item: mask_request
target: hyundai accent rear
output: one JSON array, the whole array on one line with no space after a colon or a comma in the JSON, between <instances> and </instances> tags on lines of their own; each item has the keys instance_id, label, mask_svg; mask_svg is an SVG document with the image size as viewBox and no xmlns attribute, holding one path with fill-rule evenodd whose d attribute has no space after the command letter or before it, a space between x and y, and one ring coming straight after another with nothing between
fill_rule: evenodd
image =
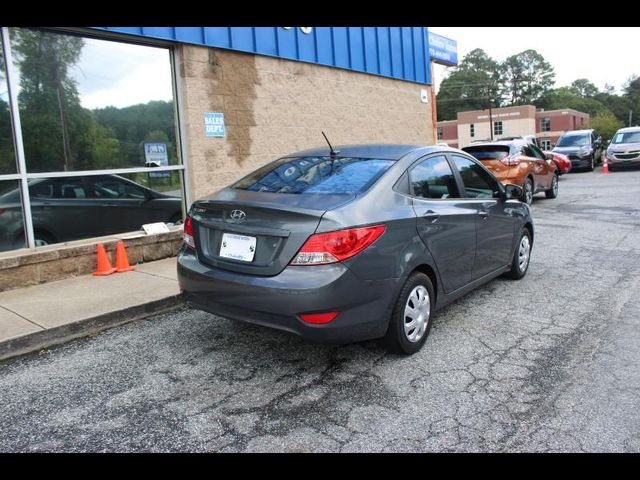
<instances>
[{"instance_id":1,"label":"hyundai accent rear","mask_svg":"<svg viewBox=\"0 0 640 480\"><path fill-rule=\"evenodd\" d=\"M502 184L474 158L461 151L443 146L423 147L412 145L360 145L343 147L339 150L316 149L287 156L271 163L208 198L194 202L184 224L184 243L178 256L178 280L188 304L218 315L288 331L315 342L336 343L383 338L389 351L406 354L416 353L426 341L434 312L479 285L502 274L521 279L527 271L533 237L533 227L528 206L513 198L523 194L519 186Z\"/></svg>"},{"instance_id":2,"label":"hyundai accent rear","mask_svg":"<svg viewBox=\"0 0 640 480\"><path fill-rule=\"evenodd\" d=\"M395 293L397 279L361 279L350 270L345 262L366 249L376 250L376 241L385 233L386 225L367 225L345 228L321 220L325 212L350 202L378 179L394 162L389 159L312 157L283 158L263 168L209 198L194 202L185 224L185 246L179 256L179 278L188 301L200 307L224 316L278 328L302 335L307 339L327 342L374 338L384 334L379 319L386 312L390 296ZM322 328L330 323L332 328Z\"/></svg>"}]
</instances>

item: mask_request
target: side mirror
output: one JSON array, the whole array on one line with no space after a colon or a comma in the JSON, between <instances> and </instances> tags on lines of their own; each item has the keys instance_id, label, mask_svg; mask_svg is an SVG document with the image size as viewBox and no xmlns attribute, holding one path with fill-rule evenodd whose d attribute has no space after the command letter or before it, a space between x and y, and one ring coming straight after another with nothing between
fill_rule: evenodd
<instances>
[{"instance_id":1,"label":"side mirror","mask_svg":"<svg viewBox=\"0 0 640 480\"><path fill-rule=\"evenodd\" d=\"M553 161L553 154L549 153L548 153L546 154L545 155L546 159L549 160Z\"/></svg>"},{"instance_id":2,"label":"side mirror","mask_svg":"<svg viewBox=\"0 0 640 480\"><path fill-rule=\"evenodd\" d=\"M550 146L552 149L555 148L556 144L555 143L551 143Z\"/></svg>"},{"instance_id":3,"label":"side mirror","mask_svg":"<svg viewBox=\"0 0 640 480\"><path fill-rule=\"evenodd\" d=\"M509 199L516 199L521 197L523 193L523 188L517 185L513 184L506 184L505 187L506 198Z\"/></svg>"}]
</instances>

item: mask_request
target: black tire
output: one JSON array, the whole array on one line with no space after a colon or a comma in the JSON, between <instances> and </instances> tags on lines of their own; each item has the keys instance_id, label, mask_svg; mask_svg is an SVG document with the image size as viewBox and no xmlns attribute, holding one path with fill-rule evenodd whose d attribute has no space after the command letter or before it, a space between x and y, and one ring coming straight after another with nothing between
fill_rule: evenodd
<instances>
[{"instance_id":1,"label":"black tire","mask_svg":"<svg viewBox=\"0 0 640 480\"><path fill-rule=\"evenodd\" d=\"M553 178L551 188L545 191L546 198L551 199L553 199L557 197L558 193L558 174L556 171Z\"/></svg>"},{"instance_id":2,"label":"black tire","mask_svg":"<svg viewBox=\"0 0 640 480\"><path fill-rule=\"evenodd\" d=\"M523 185L523 193L519 200L530 205L532 203L533 193L534 186L531 177L527 177Z\"/></svg>"},{"instance_id":3,"label":"black tire","mask_svg":"<svg viewBox=\"0 0 640 480\"><path fill-rule=\"evenodd\" d=\"M435 297L432 283L428 276L419 272L415 272L407 279L398 296L383 343L390 352L405 355L410 355L419 352L430 332L435 304ZM415 299L419 298L420 292L424 295L424 289L428 293L429 309L423 322L418 321L416 327L408 332L405 326L411 323L406 321L410 317L406 316L406 307L413 305L416 311L420 311L420 305L415 305ZM411 335L415 333L415 340L410 340ZM423 302L428 301L423 295Z\"/></svg>"},{"instance_id":4,"label":"black tire","mask_svg":"<svg viewBox=\"0 0 640 480\"><path fill-rule=\"evenodd\" d=\"M590 163L588 167L587 168L588 171L592 172L594 170L594 166L595 160L594 161L594 157L593 153L590 157Z\"/></svg>"},{"instance_id":5,"label":"black tire","mask_svg":"<svg viewBox=\"0 0 640 480\"><path fill-rule=\"evenodd\" d=\"M182 223L182 214L180 213L176 213L172 215L168 223L170 223L174 225L177 225Z\"/></svg>"},{"instance_id":6,"label":"black tire","mask_svg":"<svg viewBox=\"0 0 640 480\"><path fill-rule=\"evenodd\" d=\"M526 227L522 231L515 248L510 271L504 275L508 278L518 280L524 277L527 273L530 262L531 246L532 245L530 232ZM525 265L521 265L521 249L524 237L527 237L528 249Z\"/></svg>"},{"instance_id":7,"label":"black tire","mask_svg":"<svg viewBox=\"0 0 640 480\"><path fill-rule=\"evenodd\" d=\"M46 232L37 229L34 233L36 247L50 245L58 242L52 235ZM26 239L24 233L14 240L14 248L17 249L22 248L26 248Z\"/></svg>"}]
</instances>

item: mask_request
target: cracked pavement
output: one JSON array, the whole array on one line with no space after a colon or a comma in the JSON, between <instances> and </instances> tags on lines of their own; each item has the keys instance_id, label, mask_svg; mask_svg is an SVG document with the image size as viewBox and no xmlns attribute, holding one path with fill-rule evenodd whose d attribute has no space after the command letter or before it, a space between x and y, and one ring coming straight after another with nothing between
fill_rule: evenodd
<instances>
[{"instance_id":1,"label":"cracked pavement","mask_svg":"<svg viewBox=\"0 0 640 480\"><path fill-rule=\"evenodd\" d=\"M561 176L558 199L549 200L537 194L532 205L536 232L529 273L520 281L496 279L437 313L424 349L410 358L387 354L376 342L336 346L310 345L289 334L232 321L187 308L120 327L49 350L0 363L0 451L205 451L228 452L386 452L473 451L640 452L640 298L636 293L640 286L640 170L610 174L578 173Z\"/></svg>"}]
</instances>

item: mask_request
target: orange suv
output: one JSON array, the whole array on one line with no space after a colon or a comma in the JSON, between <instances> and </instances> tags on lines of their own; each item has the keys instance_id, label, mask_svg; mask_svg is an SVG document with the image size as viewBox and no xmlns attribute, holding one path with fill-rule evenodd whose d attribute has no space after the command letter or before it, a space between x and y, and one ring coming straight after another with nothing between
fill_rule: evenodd
<instances>
[{"instance_id":1,"label":"orange suv","mask_svg":"<svg viewBox=\"0 0 640 480\"><path fill-rule=\"evenodd\" d=\"M545 192L547 198L556 198L558 191L558 172L556 164L536 146L524 140L513 140L509 141L479 142L467 146L461 149L476 158L486 167L504 184L515 184L520 186L523 190L521 201L531 204L533 195L539 192Z\"/></svg>"}]
</instances>

